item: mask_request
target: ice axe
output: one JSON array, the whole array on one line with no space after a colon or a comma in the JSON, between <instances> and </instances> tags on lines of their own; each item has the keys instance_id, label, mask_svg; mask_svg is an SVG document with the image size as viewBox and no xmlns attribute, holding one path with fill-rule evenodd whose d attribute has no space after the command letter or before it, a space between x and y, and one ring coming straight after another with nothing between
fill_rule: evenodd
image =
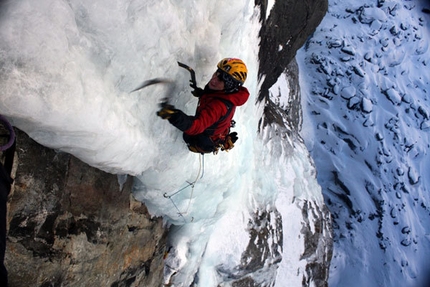
<instances>
[{"instance_id":1,"label":"ice axe","mask_svg":"<svg viewBox=\"0 0 430 287\"><path fill-rule=\"evenodd\" d=\"M165 78L155 78L153 79L147 80L145 81L140 85L136 88L130 92L128 93L132 93L139 90L151 85L158 84L173 84L173 81L170 80Z\"/></svg>"},{"instance_id":2,"label":"ice axe","mask_svg":"<svg viewBox=\"0 0 430 287\"><path fill-rule=\"evenodd\" d=\"M197 90L198 89L196 81L195 72L192 68L185 64L178 61L178 65L183 68L188 70L189 71L191 76L190 83L190 87L191 87L195 90Z\"/></svg>"},{"instance_id":3,"label":"ice axe","mask_svg":"<svg viewBox=\"0 0 430 287\"><path fill-rule=\"evenodd\" d=\"M164 78L156 78L148 80L145 81L140 85L129 93L132 93L140 90L148 86L156 84L167 84L169 85L169 89L166 91L166 95L162 100L163 103L167 103L173 92L175 88L175 84L174 81Z\"/></svg>"}]
</instances>

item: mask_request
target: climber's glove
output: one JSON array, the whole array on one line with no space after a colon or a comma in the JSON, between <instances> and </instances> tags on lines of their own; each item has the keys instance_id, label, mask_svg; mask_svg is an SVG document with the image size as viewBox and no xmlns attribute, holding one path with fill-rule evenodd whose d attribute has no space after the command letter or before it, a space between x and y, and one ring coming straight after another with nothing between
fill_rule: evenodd
<instances>
[{"instance_id":1,"label":"climber's glove","mask_svg":"<svg viewBox=\"0 0 430 287\"><path fill-rule=\"evenodd\" d=\"M163 119L170 119L173 115L177 113L178 111L174 106L164 102L160 104L161 109L157 112L157 115Z\"/></svg>"},{"instance_id":2,"label":"climber's glove","mask_svg":"<svg viewBox=\"0 0 430 287\"><path fill-rule=\"evenodd\" d=\"M220 146L221 150L224 151L228 151L232 149L234 147L234 143L238 140L237 132L234 132L227 135L224 141Z\"/></svg>"},{"instance_id":3,"label":"climber's glove","mask_svg":"<svg viewBox=\"0 0 430 287\"><path fill-rule=\"evenodd\" d=\"M167 119L170 123L171 124L177 128L182 131L184 131L190 128L194 120L194 117L189 116L184 113L184 112L165 102L164 102L160 104L161 109L157 112L157 115L161 117L163 119Z\"/></svg>"},{"instance_id":4,"label":"climber's glove","mask_svg":"<svg viewBox=\"0 0 430 287\"><path fill-rule=\"evenodd\" d=\"M197 87L191 92L195 97L200 98L202 95L203 97L204 91L204 90L198 87Z\"/></svg>"},{"instance_id":5,"label":"climber's glove","mask_svg":"<svg viewBox=\"0 0 430 287\"><path fill-rule=\"evenodd\" d=\"M231 133L228 135L230 138L232 142L233 143L234 143L238 140L238 136L237 132L232 132L234 133Z\"/></svg>"}]
</instances>

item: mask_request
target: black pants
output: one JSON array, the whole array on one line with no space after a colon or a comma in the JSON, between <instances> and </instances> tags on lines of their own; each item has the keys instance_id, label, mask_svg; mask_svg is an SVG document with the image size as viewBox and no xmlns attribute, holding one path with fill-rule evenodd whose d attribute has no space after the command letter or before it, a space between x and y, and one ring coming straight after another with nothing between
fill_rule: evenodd
<instances>
[{"instance_id":1,"label":"black pants","mask_svg":"<svg viewBox=\"0 0 430 287\"><path fill-rule=\"evenodd\" d=\"M190 151L198 153L212 153L215 149L214 143L210 138L210 137L203 134L195 135L191 136L184 133L183 136L184 141L186 142Z\"/></svg>"}]
</instances>

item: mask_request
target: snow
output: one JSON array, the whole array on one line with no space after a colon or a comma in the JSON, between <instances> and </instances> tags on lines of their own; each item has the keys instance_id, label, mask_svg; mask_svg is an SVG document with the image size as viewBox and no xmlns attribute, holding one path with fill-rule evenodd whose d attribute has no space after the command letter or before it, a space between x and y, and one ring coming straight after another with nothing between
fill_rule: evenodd
<instances>
[{"instance_id":1,"label":"snow","mask_svg":"<svg viewBox=\"0 0 430 287\"><path fill-rule=\"evenodd\" d=\"M324 202L308 153L302 142L295 143L296 151L289 150L292 139L281 140L275 126L268 125L258 134L258 122L262 115L263 107L256 103L257 91L259 12L252 1L219 1L213 2L110 0L81 1L23 0L3 3L0 18L0 74L1 88L0 111L17 127L23 130L39 143L62 152L68 152L95 167L118 175L119 184L123 184L127 174L134 176L134 198L145 202L152 216L162 216L170 227L169 244L173 247L166 260L164 284L174 280L175 286L189 286L193 281L200 286L215 286L228 283L232 276L246 276L240 269L247 244L268 243L261 254L269 254L263 270L248 275L260 283L281 285L287 281L299 285L306 271L306 260L301 258L304 246L303 238L299 234L302 227L301 209L305 201L318 205ZM233 150L203 157L189 152L182 140L181 132L156 116L159 101L170 96L170 103L192 115L198 101L190 95L189 73L177 65L178 60L196 69L198 85L203 86L215 70L217 62L224 57L239 57L248 65L249 74L246 84L252 95L246 105L237 109L235 119L239 140ZM261 224L268 227L267 237L250 240L250 230L258 227L253 223L260 216L268 219ZM144 81L156 77L170 79L174 84L153 85L133 93L129 93ZM272 92L278 104L285 105L289 100L278 94L288 91L285 79L281 79ZM272 226L283 219L283 228ZM283 232L284 246L278 246ZM280 252L284 260L275 263Z\"/></svg>"},{"instance_id":2,"label":"snow","mask_svg":"<svg viewBox=\"0 0 430 287\"><path fill-rule=\"evenodd\" d=\"M429 45L430 15L423 12L423 8L429 8L428 1L342 1L330 0L328 13L307 44L298 53L304 113L303 138L315 162L325 199L334 219L334 252L330 272L329 286L428 286L428 260L430 253L429 233L430 229L430 208L428 166L430 161L428 123L430 75L427 71L430 57Z\"/></svg>"},{"instance_id":3,"label":"snow","mask_svg":"<svg viewBox=\"0 0 430 287\"><path fill-rule=\"evenodd\" d=\"M274 6L276 1L274 0L268 0L266 6L267 4L266 13L266 21L267 19L270 15L270 11L273 9L273 5Z\"/></svg>"},{"instance_id":4,"label":"snow","mask_svg":"<svg viewBox=\"0 0 430 287\"><path fill-rule=\"evenodd\" d=\"M271 101L283 109L287 108L289 103L288 102L289 99L288 96L290 92L288 81L285 74L282 74L275 84L269 89L269 96Z\"/></svg>"}]
</instances>

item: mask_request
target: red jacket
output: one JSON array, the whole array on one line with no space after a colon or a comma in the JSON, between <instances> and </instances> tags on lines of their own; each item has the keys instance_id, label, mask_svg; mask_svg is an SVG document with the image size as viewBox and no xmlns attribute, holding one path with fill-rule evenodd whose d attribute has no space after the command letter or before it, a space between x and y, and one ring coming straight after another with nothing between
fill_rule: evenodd
<instances>
[{"instance_id":1,"label":"red jacket","mask_svg":"<svg viewBox=\"0 0 430 287\"><path fill-rule=\"evenodd\" d=\"M231 121L234 115L236 106L241 106L249 99L249 91L244 87L239 87L238 92L226 94L224 91L219 91L205 90L205 93L200 97L195 116L194 117L191 126L183 131L189 135L196 135L204 133L212 138L216 138L220 136L225 136L229 131ZM229 102L232 110L221 122L217 123L221 118L227 114L228 108L228 104L225 102ZM208 129L217 122L216 127Z\"/></svg>"}]
</instances>

